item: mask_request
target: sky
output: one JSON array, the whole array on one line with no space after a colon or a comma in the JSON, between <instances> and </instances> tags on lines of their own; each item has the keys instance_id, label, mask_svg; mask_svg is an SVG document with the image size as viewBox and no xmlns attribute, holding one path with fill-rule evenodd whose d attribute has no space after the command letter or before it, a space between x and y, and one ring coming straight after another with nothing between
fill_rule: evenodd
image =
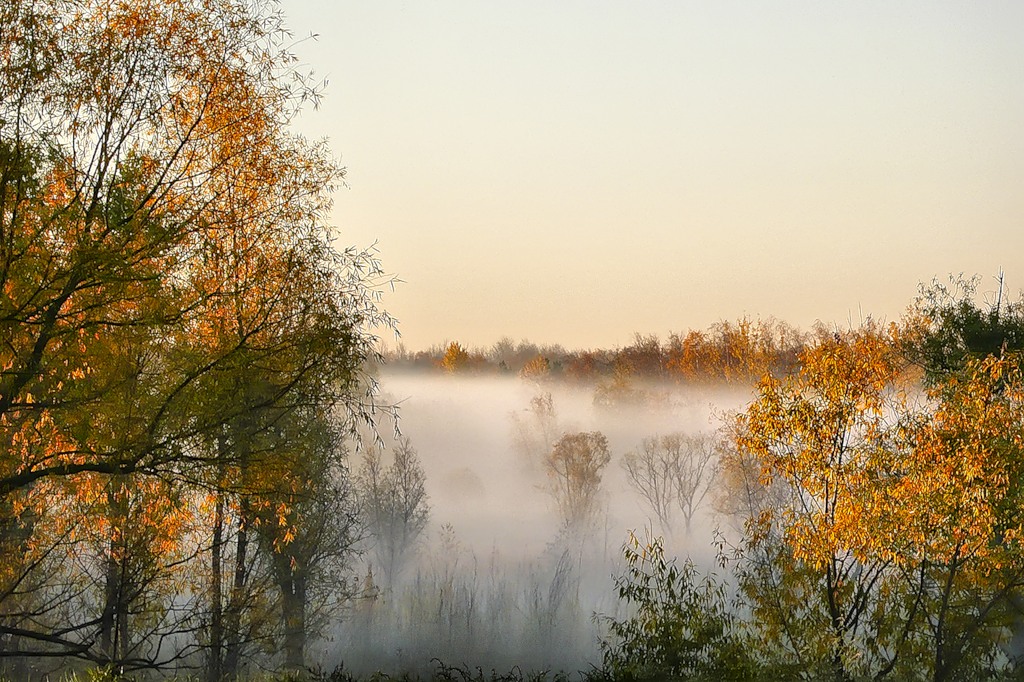
<instances>
[{"instance_id":1,"label":"sky","mask_svg":"<svg viewBox=\"0 0 1024 682\"><path fill-rule=\"evenodd\" d=\"M614 348L630 343L635 332L662 336L746 316L778 318L805 329L817 322L845 327L867 317L896 321L916 294L919 283L961 272L982 275L981 292L994 291L999 268L1015 293L1024 283L1024 2L807 2L505 1L281 0L300 63L328 81L321 107L301 114L295 130L313 138L326 137L348 173L332 213L341 244L376 245L386 270L403 280L382 302L399 321L402 342L412 351L451 340L485 348L505 336L574 348Z\"/></svg>"}]
</instances>

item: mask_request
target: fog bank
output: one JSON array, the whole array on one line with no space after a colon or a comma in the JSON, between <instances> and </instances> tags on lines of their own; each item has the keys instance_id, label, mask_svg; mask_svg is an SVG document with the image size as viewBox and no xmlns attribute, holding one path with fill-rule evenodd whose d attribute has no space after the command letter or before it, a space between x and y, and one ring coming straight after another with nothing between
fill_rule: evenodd
<instances>
[{"instance_id":1,"label":"fog bank","mask_svg":"<svg viewBox=\"0 0 1024 682\"><path fill-rule=\"evenodd\" d=\"M392 585L373 584L370 598L357 599L323 652L325 660L359 672L431 669L430 659L485 668L520 667L579 670L599 661L598 643L602 629L593 614L616 614L612 577L620 571L620 549L629 531L652 527L677 555L689 555L700 564L711 565L714 527L727 525L711 511L707 497L696 514L688 534L679 519L669 529L661 529L626 474L622 459L647 438L674 433L698 434L717 430L725 413L745 406L751 392L739 389L652 387L657 398L642 404L595 405L594 387L531 382L512 377L469 377L384 371L380 379L384 400L400 405L400 430L416 451L423 470L430 511L429 520L412 559ZM599 432L606 437L610 461L602 468L596 510L587 525L567 528L552 494L544 459L555 439L574 432ZM535 401L550 396L545 421L538 419ZM361 567L362 575L374 570L369 551Z\"/></svg>"}]
</instances>

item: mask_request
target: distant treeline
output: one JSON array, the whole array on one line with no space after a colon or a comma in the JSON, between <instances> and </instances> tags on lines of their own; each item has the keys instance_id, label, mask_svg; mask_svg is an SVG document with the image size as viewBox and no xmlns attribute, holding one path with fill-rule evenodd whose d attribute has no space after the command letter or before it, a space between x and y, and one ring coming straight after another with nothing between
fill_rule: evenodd
<instances>
[{"instance_id":1,"label":"distant treeline","mask_svg":"<svg viewBox=\"0 0 1024 682\"><path fill-rule=\"evenodd\" d=\"M614 349L567 350L562 345L540 345L524 340L517 342L507 336L488 348L469 348L456 341L435 345L425 351L409 352L402 347L384 354L390 366L406 369L477 374L514 374L529 378L549 377L574 382L594 382L614 377L685 383L753 383L767 372L786 374L797 366L800 353L817 340L832 336L834 332L819 324L810 331L803 331L774 318L758 319L743 317L736 321L722 321L706 329L670 334L664 342L657 335L636 333L632 344Z\"/></svg>"}]
</instances>

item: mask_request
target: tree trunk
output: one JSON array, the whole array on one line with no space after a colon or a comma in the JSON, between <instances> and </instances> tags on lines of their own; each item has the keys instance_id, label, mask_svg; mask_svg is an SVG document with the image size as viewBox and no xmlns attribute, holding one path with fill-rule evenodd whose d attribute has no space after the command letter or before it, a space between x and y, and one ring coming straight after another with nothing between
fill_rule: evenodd
<instances>
[{"instance_id":1,"label":"tree trunk","mask_svg":"<svg viewBox=\"0 0 1024 682\"><path fill-rule=\"evenodd\" d=\"M233 577L225 617L225 626L226 644L223 673L229 679L233 679L238 675L241 656L242 634L242 615L247 599L247 579L246 570L248 558L249 529L251 513L243 494L240 504L238 527L236 539ZM233 427L235 435L235 445L239 468L244 481L249 464L252 432L253 428L247 417L242 417Z\"/></svg>"},{"instance_id":2,"label":"tree trunk","mask_svg":"<svg viewBox=\"0 0 1024 682\"><path fill-rule=\"evenodd\" d=\"M222 647L224 638L222 618L222 581L221 577L224 513L224 505L222 493L218 493L215 508L211 562L210 616L209 637L209 657L207 669L208 682L222 682Z\"/></svg>"},{"instance_id":3,"label":"tree trunk","mask_svg":"<svg viewBox=\"0 0 1024 682\"><path fill-rule=\"evenodd\" d=\"M115 619L116 634L115 643L115 652L118 673L122 670L129 651L129 597L127 587L130 577L126 575L127 569L127 557L122 557L119 567L119 573L117 597L117 607Z\"/></svg>"},{"instance_id":4,"label":"tree trunk","mask_svg":"<svg viewBox=\"0 0 1024 682\"><path fill-rule=\"evenodd\" d=\"M234 572L230 596L225 615L226 646L224 661L224 675L230 679L238 675L241 650L241 625L246 593L246 566L248 550L247 514L243 511L239 520L239 525L236 541L236 548Z\"/></svg>"},{"instance_id":5,"label":"tree trunk","mask_svg":"<svg viewBox=\"0 0 1024 682\"><path fill-rule=\"evenodd\" d=\"M115 615L118 597L118 568L114 557L115 547L112 538L107 548L109 553L105 560L104 573L104 603L100 618L100 648L109 662L113 663L116 656L114 649Z\"/></svg>"},{"instance_id":6,"label":"tree trunk","mask_svg":"<svg viewBox=\"0 0 1024 682\"><path fill-rule=\"evenodd\" d=\"M104 564L104 597L103 608L100 619L100 645L104 656L109 663L115 664L120 656L119 638L122 618L124 591L122 570L125 556L117 557L120 551L112 527ZM113 526L123 525L124 521L121 506L114 491L118 482L115 478L106 494L107 513Z\"/></svg>"},{"instance_id":7,"label":"tree trunk","mask_svg":"<svg viewBox=\"0 0 1024 682\"><path fill-rule=\"evenodd\" d=\"M290 575L280 581L280 585L282 596L282 612L284 629L285 669L290 670L300 670L304 668L304 653L306 638L305 608L306 604L306 578L300 571L289 570Z\"/></svg>"}]
</instances>

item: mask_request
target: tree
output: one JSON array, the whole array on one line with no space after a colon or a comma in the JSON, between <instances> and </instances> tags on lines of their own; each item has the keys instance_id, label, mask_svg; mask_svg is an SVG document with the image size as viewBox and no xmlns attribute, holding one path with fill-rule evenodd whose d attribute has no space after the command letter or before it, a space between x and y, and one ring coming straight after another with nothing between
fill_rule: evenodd
<instances>
[{"instance_id":1,"label":"tree","mask_svg":"<svg viewBox=\"0 0 1024 682\"><path fill-rule=\"evenodd\" d=\"M923 371L934 410L916 424L918 439L907 463L908 470L903 487L891 493L891 499L919 512L943 531L928 539L917 527L913 536L923 543L914 550L928 561L914 573L924 595L923 608L929 613L928 646L937 676L957 674L958 668L969 668L991 651L992 639L977 636L980 631L1007 628L1018 642L1022 631L1019 563L1016 546L1007 540L1017 522L1013 511L1017 494L1015 463L1019 459L1020 443L1013 440L1019 428L1016 418L1017 381L1024 350L1024 301L1008 297L1000 271L997 291L983 304L978 301L979 277L950 276L948 283L925 284L897 332L900 350ZM1009 552L996 559L978 543L992 542ZM948 528L948 521L965 514L974 521L961 528ZM943 532L959 541L939 548L935 542ZM997 509L982 503L1000 499Z\"/></svg>"},{"instance_id":2,"label":"tree","mask_svg":"<svg viewBox=\"0 0 1024 682\"><path fill-rule=\"evenodd\" d=\"M146 656L129 655L124 629L138 622L136 588L167 583L178 552L195 580L189 591L209 595L206 612L179 614L159 634L197 648L195 622L204 622L213 678L238 649L240 611L252 589L252 526L276 463L266 446L281 421L312 405L346 422L373 419L373 384L364 376L362 361L375 354L373 327L394 325L378 307L377 289L383 278L373 252L335 250L327 224L330 188L344 175L325 146L289 133L289 124L304 103L318 98L318 86L296 68L282 20L272 5L172 0L158 7L94 1L14 2L0 6L0 368L0 524L8 546L25 547L24 560L4 553L0 575L0 635L17 638L19 651L48 656L66 654L100 662L115 658L137 667L163 666L176 656L150 632ZM87 546L80 533L99 504L109 521L106 556L105 603L96 619L75 588ZM165 552L147 531L174 517L185 513L188 527L210 529L199 555L182 545ZM122 491L125 481L141 492L162 485L177 505L172 514ZM303 456L295 450L284 462L295 465ZM230 590L218 583L229 572Z\"/></svg>"},{"instance_id":3,"label":"tree","mask_svg":"<svg viewBox=\"0 0 1024 682\"><path fill-rule=\"evenodd\" d=\"M663 531L668 532L672 529L672 518L677 510L683 514L688 534L693 516L711 488L716 460L721 449L717 438L712 434L693 434L674 433L658 437L644 438L640 448L626 454L622 462L630 483L657 517Z\"/></svg>"},{"instance_id":4,"label":"tree","mask_svg":"<svg viewBox=\"0 0 1024 682\"><path fill-rule=\"evenodd\" d=\"M783 480L789 492L783 508L768 509L748 524L746 555L738 578L765 641L787 665L811 674L845 680L857 675L877 675L890 670L900 652L899 639L910 616L898 609L888 611L883 607L892 584L891 557L870 551L870 525L862 502L881 478L890 414L901 407L889 403L900 396L892 391L901 367L897 356L885 336L870 327L825 340L803 353L801 372L778 379L766 374L759 385L757 397L737 421L737 446L759 462L762 481Z\"/></svg>"},{"instance_id":5,"label":"tree","mask_svg":"<svg viewBox=\"0 0 1024 682\"><path fill-rule=\"evenodd\" d=\"M626 573L615 578L616 593L620 601L635 608L631 616L621 619L605 618L612 639L601 642L604 668L602 672L617 680L656 680L675 679L698 680L751 680L756 678L757 665L751 651L745 644L739 622L729 608L724 585L707 576L701 577L693 563L689 561L680 566L666 557L662 539L649 537L643 543L631 532L623 550L626 566Z\"/></svg>"},{"instance_id":6,"label":"tree","mask_svg":"<svg viewBox=\"0 0 1024 682\"><path fill-rule=\"evenodd\" d=\"M913 598L918 617L907 635L906 647L913 653L912 665L927 671L932 680L978 678L992 670L1000 646L1019 617L1016 601L1024 582L1022 495L1024 428L1024 389L1018 359L989 357L983 360L967 359L957 373L929 390L931 408L901 423L900 457L887 467L885 480L865 502L865 535L878 555L888 557L905 583L904 592Z\"/></svg>"},{"instance_id":7,"label":"tree","mask_svg":"<svg viewBox=\"0 0 1024 682\"><path fill-rule=\"evenodd\" d=\"M665 436L662 445L666 450L679 452L679 465L675 471L676 504L684 516L686 531L690 531L693 516L705 498L713 482L715 462L721 450L720 443L715 435L706 433L686 436Z\"/></svg>"},{"instance_id":8,"label":"tree","mask_svg":"<svg viewBox=\"0 0 1024 682\"><path fill-rule=\"evenodd\" d=\"M644 438L641 448L627 453L622 462L630 483L641 496L646 504L657 519L662 530L668 533L672 526L672 519L676 504L676 472L679 466L680 451L679 447L673 447L679 440L665 442L666 437Z\"/></svg>"},{"instance_id":9,"label":"tree","mask_svg":"<svg viewBox=\"0 0 1024 682\"><path fill-rule=\"evenodd\" d=\"M545 392L532 396L529 408L521 412L511 413L513 445L531 467L542 461L550 452L558 436L558 420L551 393Z\"/></svg>"},{"instance_id":10,"label":"tree","mask_svg":"<svg viewBox=\"0 0 1024 682\"><path fill-rule=\"evenodd\" d=\"M929 389L926 402L917 407L900 384L904 375L897 345L871 328L823 339L803 354L800 375L762 380L757 398L738 420L737 446L759 464L763 483L782 482L789 494L748 522L746 543L737 566L739 583L766 646L790 669L841 679L862 676L902 678L922 674L933 680L976 679L998 670L998 643L1007 637L1014 595L1022 584L1020 490L1024 422L1020 371L1014 358L967 359L960 370Z\"/></svg>"},{"instance_id":11,"label":"tree","mask_svg":"<svg viewBox=\"0 0 1024 682\"><path fill-rule=\"evenodd\" d=\"M1007 353L1019 354L1024 351L1024 299L1011 300L1004 294L1002 273L1000 273L997 292L994 299L985 307L976 302L979 278L951 277L947 285L934 280L930 286L920 286L920 293L900 329L900 347L910 360L922 368L928 381L934 385L961 369L969 360L980 360L990 356L999 357Z\"/></svg>"},{"instance_id":12,"label":"tree","mask_svg":"<svg viewBox=\"0 0 1024 682\"><path fill-rule=\"evenodd\" d=\"M383 574L386 587L392 588L415 550L416 544L426 527L429 517L424 473L415 450L408 439L404 438L394 447L394 461L384 469L379 452L373 449L367 450L357 480L360 497L360 508L369 533L373 539L374 555Z\"/></svg>"},{"instance_id":13,"label":"tree","mask_svg":"<svg viewBox=\"0 0 1024 682\"><path fill-rule=\"evenodd\" d=\"M606 437L601 432L578 432L563 435L554 445L545 462L549 480L549 487L563 520L568 527L578 529L591 522L598 509L602 471L611 459Z\"/></svg>"},{"instance_id":14,"label":"tree","mask_svg":"<svg viewBox=\"0 0 1024 682\"><path fill-rule=\"evenodd\" d=\"M471 358L467 350L457 342L451 342L446 348L444 355L440 362L441 367L446 371L450 373L454 373L465 370L471 362Z\"/></svg>"},{"instance_id":15,"label":"tree","mask_svg":"<svg viewBox=\"0 0 1024 682\"><path fill-rule=\"evenodd\" d=\"M656 335L642 335L635 332L633 343L618 352L616 362L629 369L629 373L649 380L662 378L665 370L665 359L661 344Z\"/></svg>"},{"instance_id":16,"label":"tree","mask_svg":"<svg viewBox=\"0 0 1024 682\"><path fill-rule=\"evenodd\" d=\"M738 435L734 430L737 422L733 418L724 425L724 441L715 474L716 484L713 499L714 508L719 513L728 517L741 532L752 522L785 506L790 501L791 491L786 481L775 478L766 481L762 476L761 462L756 455L748 450L734 446Z\"/></svg>"},{"instance_id":17,"label":"tree","mask_svg":"<svg viewBox=\"0 0 1024 682\"><path fill-rule=\"evenodd\" d=\"M100 531L98 551L100 623L99 648L114 668L120 670L155 658L154 644L163 636L176 630L173 620L168 621L173 599L181 586L181 565L188 556L189 546L171 539L182 537L189 528L189 516L181 498L181 490L151 477L126 476L108 481L100 509L92 510L93 531Z\"/></svg>"},{"instance_id":18,"label":"tree","mask_svg":"<svg viewBox=\"0 0 1024 682\"><path fill-rule=\"evenodd\" d=\"M671 335L664 353L666 371L678 380L693 382L715 381L753 383L765 372L780 374L790 371L795 367L798 354L807 343L805 336L786 324L774 319L752 320L744 317L734 322L722 321L706 332L694 330L683 336L679 334Z\"/></svg>"},{"instance_id":19,"label":"tree","mask_svg":"<svg viewBox=\"0 0 1024 682\"><path fill-rule=\"evenodd\" d=\"M550 378L551 372L551 364L547 357L538 355L526 363L519 372L519 377L531 381L540 382Z\"/></svg>"},{"instance_id":20,"label":"tree","mask_svg":"<svg viewBox=\"0 0 1024 682\"><path fill-rule=\"evenodd\" d=\"M279 455L292 451L302 459L288 464L275 479L273 485L261 495L261 503L255 514L258 521L256 529L261 549L270 565L277 596L274 602L280 613L280 636L286 670L304 669L306 642L350 594L351 589L343 574L355 552L355 545L359 538L358 511L355 491L348 478L342 432L328 415L305 409L282 425L274 450Z\"/></svg>"}]
</instances>

